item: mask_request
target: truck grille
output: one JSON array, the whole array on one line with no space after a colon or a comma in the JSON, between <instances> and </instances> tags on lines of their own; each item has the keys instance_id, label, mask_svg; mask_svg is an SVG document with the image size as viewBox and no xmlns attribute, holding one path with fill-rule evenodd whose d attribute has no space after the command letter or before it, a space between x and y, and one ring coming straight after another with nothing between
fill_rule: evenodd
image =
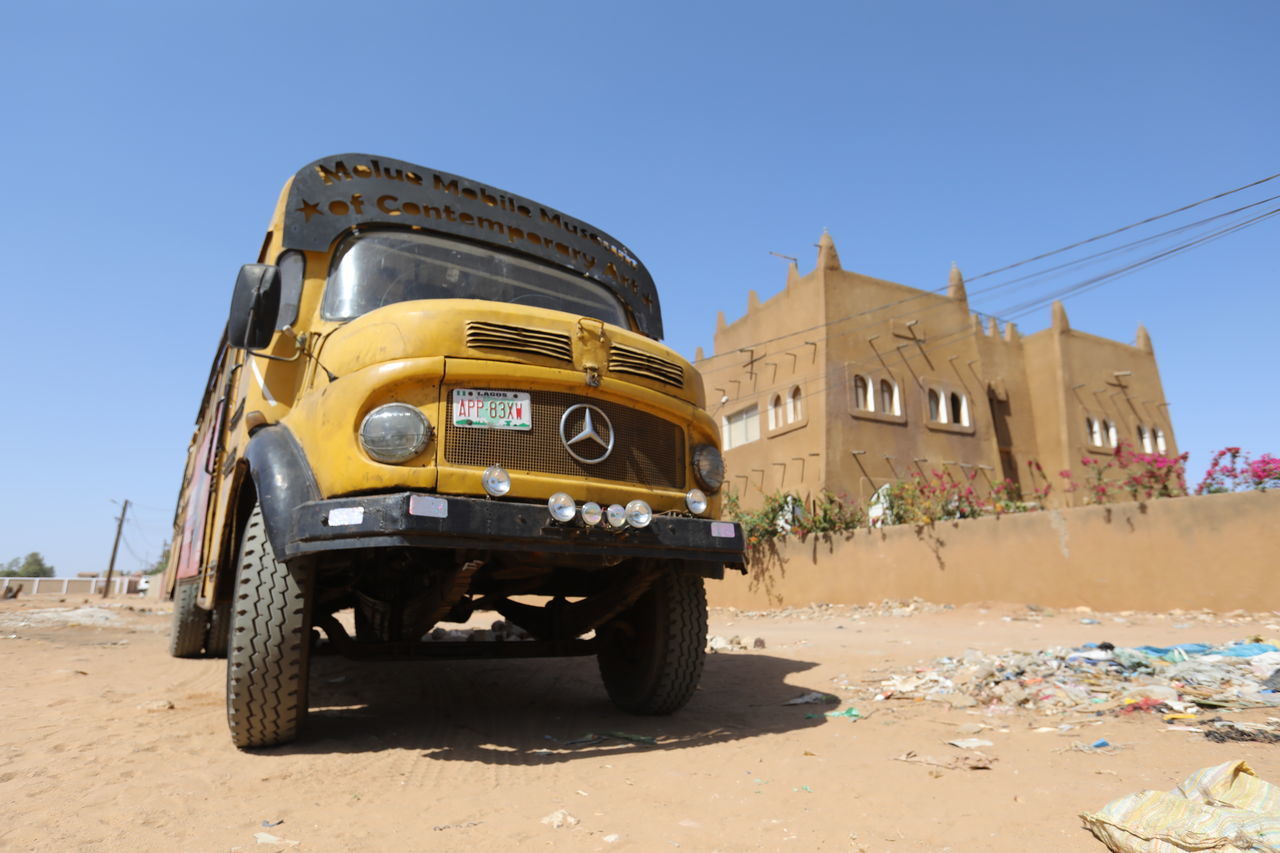
<instances>
[{"instance_id":1,"label":"truck grille","mask_svg":"<svg viewBox=\"0 0 1280 853\"><path fill-rule=\"evenodd\" d=\"M531 353L565 361L572 361L572 345L568 335L509 325L477 321L467 322L466 331L466 343L468 347L519 351Z\"/></svg>"},{"instance_id":2,"label":"truck grille","mask_svg":"<svg viewBox=\"0 0 1280 853\"><path fill-rule=\"evenodd\" d=\"M679 426L663 419L613 402L569 393L533 391L531 395L532 429L528 431L458 427L447 421L444 426L444 457L449 464L483 467L498 464L510 470L598 478L655 487L683 488L685 467L683 431ZM565 410L578 403L589 403L604 412L612 423L615 437L613 450L607 460L593 465L581 463L568 454L559 437L559 422Z\"/></svg>"},{"instance_id":3,"label":"truck grille","mask_svg":"<svg viewBox=\"0 0 1280 853\"><path fill-rule=\"evenodd\" d=\"M623 345L615 344L610 349L608 365L609 371L615 373L626 373L639 376L678 387L683 387L684 379L683 370L679 365L672 362Z\"/></svg>"}]
</instances>

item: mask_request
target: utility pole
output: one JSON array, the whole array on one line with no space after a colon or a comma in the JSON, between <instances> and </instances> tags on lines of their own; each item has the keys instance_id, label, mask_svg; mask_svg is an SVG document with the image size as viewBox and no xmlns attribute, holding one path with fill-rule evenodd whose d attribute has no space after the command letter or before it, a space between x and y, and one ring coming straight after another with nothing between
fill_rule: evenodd
<instances>
[{"instance_id":1,"label":"utility pole","mask_svg":"<svg viewBox=\"0 0 1280 853\"><path fill-rule=\"evenodd\" d=\"M118 520L118 524L112 550L107 574L102 595L104 599L108 597L114 569L119 543L122 533L123 526L129 504L129 500L125 499L123 503L121 515Z\"/></svg>"}]
</instances>

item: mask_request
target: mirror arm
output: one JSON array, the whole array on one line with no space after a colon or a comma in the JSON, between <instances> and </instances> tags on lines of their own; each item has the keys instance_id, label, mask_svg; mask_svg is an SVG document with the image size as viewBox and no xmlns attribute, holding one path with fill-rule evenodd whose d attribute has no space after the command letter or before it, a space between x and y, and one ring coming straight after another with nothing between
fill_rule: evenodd
<instances>
[{"instance_id":1,"label":"mirror arm","mask_svg":"<svg viewBox=\"0 0 1280 853\"><path fill-rule=\"evenodd\" d=\"M301 336L295 333L291 326L285 326L281 331L295 341L295 353L288 357L277 356L260 351L246 349L247 356L258 357L273 361L289 363L297 361L301 355L306 355L314 360L318 367L323 370L330 382L336 381L337 377L330 371L316 358L306 351L305 346L307 336L304 332Z\"/></svg>"},{"instance_id":2,"label":"mirror arm","mask_svg":"<svg viewBox=\"0 0 1280 853\"><path fill-rule=\"evenodd\" d=\"M246 349L247 355L263 358L268 360L288 363L297 361L304 352L304 347L306 334L299 336L294 332L291 326L285 326L281 331L295 341L295 351L293 355L286 357L269 354L261 350L252 350Z\"/></svg>"}]
</instances>

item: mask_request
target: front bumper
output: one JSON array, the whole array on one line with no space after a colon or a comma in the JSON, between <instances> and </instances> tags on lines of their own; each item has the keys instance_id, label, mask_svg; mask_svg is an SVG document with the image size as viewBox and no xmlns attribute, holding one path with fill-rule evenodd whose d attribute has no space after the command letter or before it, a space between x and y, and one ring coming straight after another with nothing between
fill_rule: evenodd
<instances>
[{"instance_id":1,"label":"front bumper","mask_svg":"<svg viewBox=\"0 0 1280 853\"><path fill-rule=\"evenodd\" d=\"M545 505L402 492L307 502L295 508L284 555L286 559L325 551L393 547L450 548L674 559L704 562L741 569L744 564L744 538L739 524L680 516L656 515L648 528L617 530L553 522Z\"/></svg>"}]
</instances>

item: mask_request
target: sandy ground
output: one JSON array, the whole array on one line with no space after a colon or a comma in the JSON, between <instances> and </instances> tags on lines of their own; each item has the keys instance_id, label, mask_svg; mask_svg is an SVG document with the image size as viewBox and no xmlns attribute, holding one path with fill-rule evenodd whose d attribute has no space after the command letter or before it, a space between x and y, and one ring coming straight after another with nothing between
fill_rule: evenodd
<instances>
[{"instance_id":1,"label":"sandy ground","mask_svg":"<svg viewBox=\"0 0 1280 853\"><path fill-rule=\"evenodd\" d=\"M869 693L885 676L970 647L993 652L1107 640L1120 645L1214 642L1280 634L1274 615L1228 617L1094 614L1101 624L1085 625L1078 612L1031 614L1022 603L864 614L838 609L756 615L714 611L712 633L761 636L766 649L710 655L701 689L686 710L671 718L634 718L611 709L590 659L358 664L322 658L313 667L310 731L298 744L251 754L231 747L223 710L224 661L168 658L168 604L47 599L0 604L0 705L5 723L0 738L0 848L8 850L248 851L563 850L1102 851L1076 816L1138 789L1170 789L1194 769L1243 757L1264 778L1280 782L1280 746L1217 743L1169 728L1155 715L1106 716L1066 732L1034 730L1061 722L1023 711L998 713L928 701L871 701ZM960 752L944 742L981 723L995 761L990 770L951 770L895 760L909 751L947 761ZM807 691L837 691L870 717L858 721L820 716L825 707L781 704ZM570 745L591 732L651 735L656 745L617 740ZM1110 755L1073 750L1100 737L1119 747ZM561 809L578 819L576 825L553 828L540 820ZM1266 719L1264 711L1247 711L1239 719Z\"/></svg>"}]
</instances>

